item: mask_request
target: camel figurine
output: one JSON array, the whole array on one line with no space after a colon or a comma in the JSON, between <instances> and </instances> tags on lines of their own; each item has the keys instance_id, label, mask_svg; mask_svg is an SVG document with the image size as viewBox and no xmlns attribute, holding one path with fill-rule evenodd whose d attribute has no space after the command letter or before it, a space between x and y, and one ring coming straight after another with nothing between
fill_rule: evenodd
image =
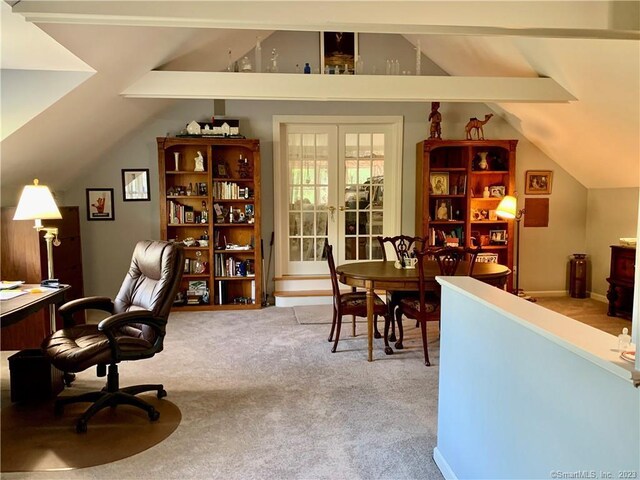
<instances>
[{"instance_id":1,"label":"camel figurine","mask_svg":"<svg viewBox=\"0 0 640 480\"><path fill-rule=\"evenodd\" d=\"M483 125L487 123L494 114L486 114L484 121L480 120L476 118L470 118L469 122L465 125L466 139L468 140L472 140L472 130L476 130L476 136L478 140L484 140Z\"/></svg>"}]
</instances>

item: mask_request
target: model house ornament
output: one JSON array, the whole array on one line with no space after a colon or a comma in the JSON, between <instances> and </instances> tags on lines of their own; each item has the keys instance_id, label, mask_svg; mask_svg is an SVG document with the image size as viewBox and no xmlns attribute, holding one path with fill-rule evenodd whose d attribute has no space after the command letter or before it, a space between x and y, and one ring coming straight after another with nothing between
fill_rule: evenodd
<instances>
[{"instance_id":1,"label":"model house ornament","mask_svg":"<svg viewBox=\"0 0 640 480\"><path fill-rule=\"evenodd\" d=\"M194 120L189 123L186 128L187 128L187 133L191 135L197 135L201 134L201 128L199 124L199 123Z\"/></svg>"}]
</instances>

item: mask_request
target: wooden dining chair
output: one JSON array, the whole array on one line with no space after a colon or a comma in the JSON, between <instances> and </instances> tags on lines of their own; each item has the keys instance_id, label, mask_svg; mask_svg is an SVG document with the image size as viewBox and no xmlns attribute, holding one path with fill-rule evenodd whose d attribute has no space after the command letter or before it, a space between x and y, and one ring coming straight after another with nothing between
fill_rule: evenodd
<instances>
[{"instance_id":1,"label":"wooden dining chair","mask_svg":"<svg viewBox=\"0 0 640 480\"><path fill-rule=\"evenodd\" d=\"M366 292L359 292L353 291L349 293L341 293L333 255L333 247L327 243L324 251L329 267L333 293L333 314L331 330L327 341L332 342L335 331L335 341L332 349L332 353L336 352L340 334L342 322L342 317L346 315L351 315L353 324L353 332L355 336L355 317L367 317L367 305ZM377 315L385 316L385 323L389 322L387 306L379 296L375 294L374 299L374 324L376 327L376 339L381 337L377 329ZM391 349L385 340L385 352L388 353Z\"/></svg>"},{"instance_id":2,"label":"wooden dining chair","mask_svg":"<svg viewBox=\"0 0 640 480\"><path fill-rule=\"evenodd\" d=\"M376 238L380 245L382 251L383 261L388 261L385 245L391 245L395 254L395 259L403 263L409 258L414 256L414 250L421 250L426 244L425 239L418 236L414 237L405 235L397 235L399 236L387 237L377 236ZM388 309L391 320L391 335L388 336L388 341L396 342L395 327L393 321L395 310L401 298L410 297L417 298L417 292L397 291L387 291L386 297ZM385 339L388 335L389 325L385 322Z\"/></svg>"},{"instance_id":3,"label":"wooden dining chair","mask_svg":"<svg viewBox=\"0 0 640 480\"><path fill-rule=\"evenodd\" d=\"M415 251L415 255L418 260L417 264L419 280L418 296L401 298L396 311L396 320L399 331L399 339L395 345L398 350L403 348L403 338L402 315L415 320L420 324L426 367L431 365L428 354L427 331L427 321L440 321L440 295L439 290L427 290L424 268L426 259L435 259L438 265L440 275L451 276L456 274L460 265L463 260L469 261L466 275L471 276L480 249L467 247L443 247L441 248L426 248Z\"/></svg>"}]
</instances>

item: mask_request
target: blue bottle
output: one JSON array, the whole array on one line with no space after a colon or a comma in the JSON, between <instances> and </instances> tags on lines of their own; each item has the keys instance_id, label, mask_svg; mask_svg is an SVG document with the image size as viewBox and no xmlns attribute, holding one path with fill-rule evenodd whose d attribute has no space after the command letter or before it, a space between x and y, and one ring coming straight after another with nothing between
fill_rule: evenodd
<instances>
[{"instance_id":1,"label":"blue bottle","mask_svg":"<svg viewBox=\"0 0 640 480\"><path fill-rule=\"evenodd\" d=\"M311 72L311 68L309 63L305 63L304 70L304 74L310 74Z\"/></svg>"}]
</instances>

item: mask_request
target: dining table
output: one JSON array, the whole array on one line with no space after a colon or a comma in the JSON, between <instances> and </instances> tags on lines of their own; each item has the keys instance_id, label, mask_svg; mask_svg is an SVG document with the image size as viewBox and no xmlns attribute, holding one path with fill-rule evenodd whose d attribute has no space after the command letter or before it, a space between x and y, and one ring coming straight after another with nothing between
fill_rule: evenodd
<instances>
[{"instance_id":1,"label":"dining table","mask_svg":"<svg viewBox=\"0 0 640 480\"><path fill-rule=\"evenodd\" d=\"M375 290L394 291L418 291L419 277L418 268L397 268L394 261L365 261L342 264L335 269L340 282L353 287L366 289L367 313L368 361L373 361L373 318ZM507 266L495 263L476 262L473 269L472 277L499 288L504 289L511 271ZM435 260L425 260L424 266L425 286L426 290L437 290L438 286L436 279L440 274L440 268ZM468 271L468 262L462 261L459 265L456 276L465 276Z\"/></svg>"}]
</instances>

